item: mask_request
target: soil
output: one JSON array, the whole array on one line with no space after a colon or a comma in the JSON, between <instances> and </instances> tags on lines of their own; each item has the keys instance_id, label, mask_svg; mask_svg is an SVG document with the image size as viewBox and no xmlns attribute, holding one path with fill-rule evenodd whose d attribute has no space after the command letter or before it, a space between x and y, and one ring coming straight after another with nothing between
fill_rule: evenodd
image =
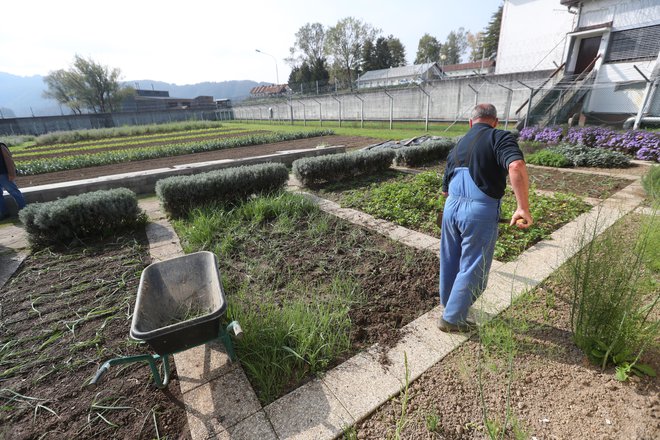
<instances>
[{"instance_id":1,"label":"soil","mask_svg":"<svg viewBox=\"0 0 660 440\"><path fill-rule=\"evenodd\" d=\"M43 174L27 176L17 176L16 181L17 185L21 188L85 179L121 173L128 173L194 163L226 159L236 159L270 154L283 150L295 150L315 147L321 145L345 145L347 149L366 146L375 143L376 139L354 136L345 136L331 135L252 146L239 147L209 152L191 154L108 165Z\"/></svg>"},{"instance_id":2,"label":"soil","mask_svg":"<svg viewBox=\"0 0 660 440\"><path fill-rule=\"evenodd\" d=\"M387 402L356 427L357 439L376 439L393 438L402 417L402 402L407 402L405 425L400 434L401 439L483 439L487 438L524 439L629 439L648 440L660 438L660 381L657 377L633 376L626 382L615 381L613 367L603 370L592 364L573 342L570 324L570 296L567 285L559 274L554 274L528 296L503 313L500 325L511 332L515 345L514 357L510 358L507 351L492 343L492 333L483 330L423 374L410 385L407 400L401 394ZM510 412L507 431L490 438L483 424L485 409L488 418L503 427L507 408ZM660 353L656 346L646 352L640 361L658 369L660 365ZM630 216L625 223L629 226L639 225L640 216Z\"/></svg>"},{"instance_id":3,"label":"soil","mask_svg":"<svg viewBox=\"0 0 660 440\"><path fill-rule=\"evenodd\" d=\"M159 436L174 439L191 438L185 428L187 419L173 361L170 386L163 390L155 388L147 363L141 363L113 366L102 378L97 389L89 390L82 387L91 379L102 362L114 357L153 353L144 345L128 341L131 308L134 304L141 270L151 261L144 232L86 244L84 248L50 249L30 254L0 292L0 416L0 439L99 438L153 439Z\"/></svg>"}]
</instances>

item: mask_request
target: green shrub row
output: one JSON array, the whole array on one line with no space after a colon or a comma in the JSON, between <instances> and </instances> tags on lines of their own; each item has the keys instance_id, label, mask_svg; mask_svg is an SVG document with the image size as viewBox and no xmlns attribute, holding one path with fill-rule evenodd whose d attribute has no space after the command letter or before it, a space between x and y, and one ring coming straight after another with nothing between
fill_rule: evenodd
<instances>
[{"instance_id":1,"label":"green shrub row","mask_svg":"<svg viewBox=\"0 0 660 440\"><path fill-rule=\"evenodd\" d=\"M568 166L583 167L614 168L625 168L630 166L630 158L622 153L601 148L587 147L583 145L560 144L527 156L526 161L532 164L560 167Z\"/></svg>"},{"instance_id":2,"label":"green shrub row","mask_svg":"<svg viewBox=\"0 0 660 440\"><path fill-rule=\"evenodd\" d=\"M394 161L397 166L408 166L413 167L426 164L437 161L441 161L446 159L450 151L455 145L454 139L447 138L430 140L419 145L397 149Z\"/></svg>"},{"instance_id":3,"label":"green shrub row","mask_svg":"<svg viewBox=\"0 0 660 440\"><path fill-rule=\"evenodd\" d=\"M71 196L50 202L30 204L19 212L19 218L24 225L30 242L37 246L53 244L68 244L75 239L106 237L123 230L142 226L146 223L147 217L139 207L135 193L125 188L120 188L104 191L97 191L75 196Z\"/></svg>"},{"instance_id":4,"label":"green shrub row","mask_svg":"<svg viewBox=\"0 0 660 440\"><path fill-rule=\"evenodd\" d=\"M316 130L303 132L287 133L280 133L265 135L253 135L188 143L182 143L156 147L151 147L126 150L108 151L95 154L68 156L56 158L40 159L29 161L17 161L17 171L19 175L32 175L60 171L96 166L173 156L247 146L329 135L334 133L330 130Z\"/></svg>"},{"instance_id":5,"label":"green shrub row","mask_svg":"<svg viewBox=\"0 0 660 440\"><path fill-rule=\"evenodd\" d=\"M558 152L552 151L546 149L534 153L529 155L525 158L526 162L530 164L545 166L562 168L565 167L569 167L573 165L571 161L567 157L562 154Z\"/></svg>"},{"instance_id":6,"label":"green shrub row","mask_svg":"<svg viewBox=\"0 0 660 440\"><path fill-rule=\"evenodd\" d=\"M376 173L387 169L390 167L395 156L395 151L391 149L384 149L375 151L362 151L339 154L305 158L299 159L293 162L292 169L295 177L305 186L313 185L325 182L334 182L361 175Z\"/></svg>"},{"instance_id":7,"label":"green shrub row","mask_svg":"<svg viewBox=\"0 0 660 440\"><path fill-rule=\"evenodd\" d=\"M282 189L288 180L288 170L284 164L267 163L257 165L236 167L189 176L176 176L159 180L156 185L156 193L166 210L174 217L180 217L186 215L191 208L211 202L217 202L226 203L246 198L253 194L271 192Z\"/></svg>"},{"instance_id":8,"label":"green shrub row","mask_svg":"<svg viewBox=\"0 0 660 440\"><path fill-rule=\"evenodd\" d=\"M215 121L189 121L175 122L163 124L156 124L93 129L68 131L61 131L51 132L37 137L35 140L36 145L48 145L60 143L71 143L89 140L94 140L113 137L123 137L156 133L165 133L195 129L221 127L222 123Z\"/></svg>"}]
</instances>

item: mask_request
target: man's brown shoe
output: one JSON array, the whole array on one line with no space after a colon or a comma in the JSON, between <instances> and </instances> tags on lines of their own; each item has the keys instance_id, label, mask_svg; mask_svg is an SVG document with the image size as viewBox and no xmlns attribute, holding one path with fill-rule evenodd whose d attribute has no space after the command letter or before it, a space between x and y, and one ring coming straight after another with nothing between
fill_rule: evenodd
<instances>
[{"instance_id":1,"label":"man's brown shoe","mask_svg":"<svg viewBox=\"0 0 660 440\"><path fill-rule=\"evenodd\" d=\"M473 331L477 329L476 323L470 321L466 321L462 323L457 324L453 324L446 321L441 317L438 322L438 326L441 331L449 333L468 333Z\"/></svg>"}]
</instances>

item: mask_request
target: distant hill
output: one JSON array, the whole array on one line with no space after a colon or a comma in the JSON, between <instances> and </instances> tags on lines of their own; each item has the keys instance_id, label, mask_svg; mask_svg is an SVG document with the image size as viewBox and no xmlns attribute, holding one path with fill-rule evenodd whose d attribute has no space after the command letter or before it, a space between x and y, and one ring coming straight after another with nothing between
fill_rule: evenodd
<instances>
[{"instance_id":1,"label":"distant hill","mask_svg":"<svg viewBox=\"0 0 660 440\"><path fill-rule=\"evenodd\" d=\"M67 108L62 108L53 100L43 98L42 95L46 88L43 77L39 75L24 77L0 72L0 110L5 118L14 116L19 117L57 115L69 113ZM138 80L136 81L127 81L123 83L135 88L161 90L168 91L171 97L186 98L193 98L199 96L212 96L216 99L222 99L227 98L236 101L246 98L253 87L268 84L247 80L236 80L220 82L208 82L186 85L179 85L153 80Z\"/></svg>"}]
</instances>

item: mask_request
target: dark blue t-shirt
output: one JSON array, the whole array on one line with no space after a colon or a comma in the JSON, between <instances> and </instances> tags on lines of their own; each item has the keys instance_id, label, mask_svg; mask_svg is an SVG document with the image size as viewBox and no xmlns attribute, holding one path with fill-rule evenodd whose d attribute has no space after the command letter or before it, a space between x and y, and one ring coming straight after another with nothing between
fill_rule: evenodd
<instances>
[{"instance_id":1,"label":"dark blue t-shirt","mask_svg":"<svg viewBox=\"0 0 660 440\"><path fill-rule=\"evenodd\" d=\"M509 165L516 160L524 160L524 156L512 134L508 131L496 129L485 123L476 123L449 153L442 188L443 192L448 192L449 183L456 167L467 167L471 177L479 189L491 197L501 200L505 191Z\"/></svg>"}]
</instances>

